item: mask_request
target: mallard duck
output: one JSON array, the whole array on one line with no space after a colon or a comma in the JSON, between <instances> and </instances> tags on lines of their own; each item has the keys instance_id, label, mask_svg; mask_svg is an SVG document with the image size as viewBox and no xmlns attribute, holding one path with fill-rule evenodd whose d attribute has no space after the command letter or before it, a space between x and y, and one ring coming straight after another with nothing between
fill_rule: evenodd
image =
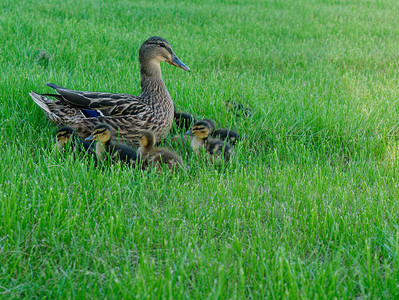
<instances>
[{"instance_id":1,"label":"mallard duck","mask_svg":"<svg viewBox=\"0 0 399 300\"><path fill-rule=\"evenodd\" d=\"M142 156L143 164L146 165L156 167L159 171L163 165L167 166L170 169L174 169L178 165L182 166L183 164L182 159L174 152L168 149L164 148L156 148L154 147L156 139L152 131L145 130L141 132L140 138L138 142L140 146L138 149L138 153Z\"/></svg>"},{"instance_id":2,"label":"mallard duck","mask_svg":"<svg viewBox=\"0 0 399 300\"><path fill-rule=\"evenodd\" d=\"M112 161L120 161L124 163L128 164L132 166L137 162L139 158L135 149L132 148L127 145L115 142L112 128L107 124L103 123L96 126L93 130L91 135L85 139L87 141L91 141L96 140L97 142L95 147L95 151L97 156L100 160L106 160L108 156Z\"/></svg>"},{"instance_id":3,"label":"mallard duck","mask_svg":"<svg viewBox=\"0 0 399 300\"><path fill-rule=\"evenodd\" d=\"M64 151L64 145L68 143L69 143L72 150L73 151L77 150L79 152L83 152L91 154L94 154L94 147L92 142L84 141L80 140L76 133L74 129L68 126L63 126L63 127L59 129L56 133L56 146L59 151L62 152Z\"/></svg>"},{"instance_id":4,"label":"mallard duck","mask_svg":"<svg viewBox=\"0 0 399 300\"><path fill-rule=\"evenodd\" d=\"M192 129L185 134L194 135L194 137L191 142L192 150L197 151L201 149L205 149L213 162L216 156L221 157L228 161L231 155L232 149L231 145L230 145L225 141L209 138L210 133L211 129L208 121L200 121L195 123Z\"/></svg>"},{"instance_id":5,"label":"mallard duck","mask_svg":"<svg viewBox=\"0 0 399 300\"><path fill-rule=\"evenodd\" d=\"M127 142L132 144L139 139L141 130L152 130L159 141L167 135L173 122L174 110L174 103L162 79L161 74L160 62L165 61L187 71L191 71L176 55L167 41L160 37L151 37L142 44L139 54L142 93L138 96L126 94L116 94L97 92L87 92L71 90L55 84L46 84L50 87L55 89L58 94L38 94L32 91L30 94L34 102L40 106L50 120L59 125L68 125L78 131L81 138L89 135L95 126L101 123L106 123ZM57 99L57 101L50 100L47 95Z\"/></svg>"}]
</instances>

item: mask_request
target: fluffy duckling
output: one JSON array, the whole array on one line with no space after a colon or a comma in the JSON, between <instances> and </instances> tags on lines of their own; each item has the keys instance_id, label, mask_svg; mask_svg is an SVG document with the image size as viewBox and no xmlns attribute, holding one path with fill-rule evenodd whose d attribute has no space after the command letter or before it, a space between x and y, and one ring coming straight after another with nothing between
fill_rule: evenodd
<instances>
[{"instance_id":1,"label":"fluffy duckling","mask_svg":"<svg viewBox=\"0 0 399 300\"><path fill-rule=\"evenodd\" d=\"M230 100L226 102L226 108L227 110L235 113L237 117L243 116L242 117L246 118L251 114L251 110L247 107L239 103L237 103Z\"/></svg>"},{"instance_id":2,"label":"fluffy duckling","mask_svg":"<svg viewBox=\"0 0 399 300\"><path fill-rule=\"evenodd\" d=\"M104 123L96 126L93 130L91 135L85 139L87 141L91 141L95 140L97 141L95 149L97 156L100 160L105 160L108 156L114 161L120 161L127 164L132 166L136 163L139 158L137 154L136 150L124 144L117 143L114 141L113 134L111 127Z\"/></svg>"},{"instance_id":3,"label":"fluffy duckling","mask_svg":"<svg viewBox=\"0 0 399 300\"><path fill-rule=\"evenodd\" d=\"M183 164L182 159L174 152L168 149L162 148L158 148L154 147L155 143L155 137L153 131L144 130L146 131L142 131L138 142L140 146L138 149L138 152L141 156L145 165L157 167L158 170L161 170L162 164L166 166L170 169L174 169L178 165L182 166Z\"/></svg>"},{"instance_id":4,"label":"fluffy duckling","mask_svg":"<svg viewBox=\"0 0 399 300\"><path fill-rule=\"evenodd\" d=\"M70 146L72 150L73 151L77 150L79 153L83 151L87 153L93 154L94 152L94 146L92 142L84 141L80 140L76 133L74 129L68 126L63 126L65 127L62 127L57 131L55 141L56 139L56 146L59 151L62 152L64 151L64 145L70 143Z\"/></svg>"},{"instance_id":5,"label":"fluffy duckling","mask_svg":"<svg viewBox=\"0 0 399 300\"><path fill-rule=\"evenodd\" d=\"M205 119L201 120L204 121L209 124L210 136L223 141L226 140L232 145L235 145L237 140L242 139L245 139L245 137L243 138L236 132L228 129L219 129L215 130L216 126L214 121L210 119Z\"/></svg>"},{"instance_id":6,"label":"fluffy duckling","mask_svg":"<svg viewBox=\"0 0 399 300\"><path fill-rule=\"evenodd\" d=\"M211 129L209 123L206 121L199 121L194 125L192 130L189 131L185 134L195 135L191 143L192 149L196 151L203 149L207 152L210 157L213 162L215 157L216 156L222 157L227 161L230 159L232 148L227 142L216 139L209 138L210 133Z\"/></svg>"}]
</instances>

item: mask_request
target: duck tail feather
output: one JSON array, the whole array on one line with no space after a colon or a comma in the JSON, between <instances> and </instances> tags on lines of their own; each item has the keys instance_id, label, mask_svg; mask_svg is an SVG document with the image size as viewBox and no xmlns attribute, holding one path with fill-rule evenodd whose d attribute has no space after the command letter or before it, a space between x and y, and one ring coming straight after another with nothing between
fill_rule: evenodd
<instances>
[{"instance_id":1,"label":"duck tail feather","mask_svg":"<svg viewBox=\"0 0 399 300\"><path fill-rule=\"evenodd\" d=\"M61 118L56 114L50 110L47 104L48 102L52 101L43 96L32 91L29 93L32 99L45 113L48 118L52 121L58 123L61 121Z\"/></svg>"},{"instance_id":2,"label":"duck tail feather","mask_svg":"<svg viewBox=\"0 0 399 300\"><path fill-rule=\"evenodd\" d=\"M59 89L66 89L64 87L57 85L53 83L47 83L46 85L56 90Z\"/></svg>"}]
</instances>

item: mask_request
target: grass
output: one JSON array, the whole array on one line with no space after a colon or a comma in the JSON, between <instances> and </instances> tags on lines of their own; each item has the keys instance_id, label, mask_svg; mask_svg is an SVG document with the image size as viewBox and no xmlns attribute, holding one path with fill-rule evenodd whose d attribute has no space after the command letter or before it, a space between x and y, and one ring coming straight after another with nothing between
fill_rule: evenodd
<instances>
[{"instance_id":1,"label":"grass","mask_svg":"<svg viewBox=\"0 0 399 300\"><path fill-rule=\"evenodd\" d=\"M0 70L0 159L2 166L0 173L0 296L7 298L280 298L395 298L399 297L398 166L398 50L399 24L396 1L200 1L150 3L139 1L100 2L95 0L75 1L5 1L0 4ZM188 73L167 64L162 65L163 77L178 109L213 119L222 126L235 128L251 138L236 147L236 156L224 167L215 167L189 154L184 156L188 171L171 174L143 173L116 165L101 169L81 158L58 155L51 140L56 129L29 97L29 91L50 92L44 83L51 82L77 89L138 94L140 90L138 50L143 40L157 34L168 40L181 60L193 70ZM251 107L254 112L249 119L235 118L224 109L224 102L231 99Z\"/></svg>"}]
</instances>

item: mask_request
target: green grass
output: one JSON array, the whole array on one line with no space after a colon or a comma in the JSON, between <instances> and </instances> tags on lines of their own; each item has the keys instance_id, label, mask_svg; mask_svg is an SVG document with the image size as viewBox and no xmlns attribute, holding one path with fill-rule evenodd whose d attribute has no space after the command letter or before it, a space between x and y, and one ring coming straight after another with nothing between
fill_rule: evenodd
<instances>
[{"instance_id":1,"label":"green grass","mask_svg":"<svg viewBox=\"0 0 399 300\"><path fill-rule=\"evenodd\" d=\"M0 146L0 298L195 298L266 298L395 298L399 297L398 164L399 145L397 141L399 106L398 70L399 4L395 0L371 1L200 1L146 3L142 1L6 1L1 1L0 30ZM190 74L167 64L162 65L163 77L178 109L213 119L221 126L236 128L250 139L236 146L236 155L226 167L214 166L190 154L183 155L188 171L173 174L143 173L116 165L99 169L82 158L58 155L51 140L56 129L27 95L31 91L50 92L45 83L52 82L74 89L138 94L140 90L138 50L143 41L154 34L167 39L180 59L192 69ZM224 102L231 99L251 107L254 113L247 119L235 118L224 109ZM48 56L39 58L39 50L47 51Z\"/></svg>"}]
</instances>

